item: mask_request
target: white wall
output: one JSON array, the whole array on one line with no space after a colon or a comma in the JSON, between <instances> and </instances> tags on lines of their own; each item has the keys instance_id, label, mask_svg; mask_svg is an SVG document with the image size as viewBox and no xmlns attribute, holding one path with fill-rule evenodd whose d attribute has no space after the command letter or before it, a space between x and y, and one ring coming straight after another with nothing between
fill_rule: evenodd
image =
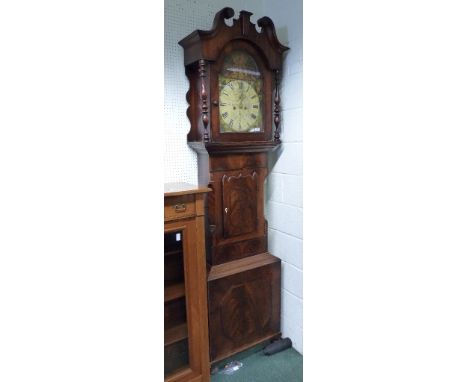
<instances>
[{"instance_id":1,"label":"white wall","mask_svg":"<svg viewBox=\"0 0 468 382\"><path fill-rule=\"evenodd\" d=\"M296 349L302 353L302 151L302 0L295 0L285 3L278 0L250 1L237 1L203 0L197 1L165 0L165 94L165 182L182 181L197 184L197 163L196 156L186 143L186 135L189 130L189 122L185 114L187 106L185 95L188 89L188 82L185 77L182 48L176 43L195 29L211 29L214 14L223 7L228 6L234 8L236 18L240 10L252 11L251 21L255 23L260 17L269 16L274 22L280 42L290 47L285 60L281 91L282 105L282 147L276 151L270 163L271 171L267 184L267 203L266 208L269 225L269 251L283 260L282 295L282 329L283 335L291 338Z\"/></svg>"},{"instance_id":2,"label":"white wall","mask_svg":"<svg viewBox=\"0 0 468 382\"><path fill-rule=\"evenodd\" d=\"M302 48L303 43L302 32L302 0L294 0L287 2L276 0L264 0L265 15L269 16L274 22L279 40L290 48L284 62L281 91L282 127L281 139L283 143L281 148L271 156L270 167L270 173L267 183L267 202L266 207L269 226L269 251L282 259L282 330L283 336L292 338L293 345L301 354L303 350L303 281L302 220L303 216L302 205L302 162L302 88L302 66L303 61Z\"/></svg>"}]
</instances>

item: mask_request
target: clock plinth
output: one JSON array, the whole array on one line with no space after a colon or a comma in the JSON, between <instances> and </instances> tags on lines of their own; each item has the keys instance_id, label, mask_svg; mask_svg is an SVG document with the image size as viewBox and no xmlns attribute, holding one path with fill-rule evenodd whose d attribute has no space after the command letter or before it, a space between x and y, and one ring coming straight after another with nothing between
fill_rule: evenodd
<instances>
[{"instance_id":1,"label":"clock plinth","mask_svg":"<svg viewBox=\"0 0 468 382\"><path fill-rule=\"evenodd\" d=\"M208 276L209 319L210 333L210 354L212 363L225 359L234 354L271 339L280 337L280 289L281 261L267 252L211 267Z\"/></svg>"},{"instance_id":2,"label":"clock plinth","mask_svg":"<svg viewBox=\"0 0 468 382\"><path fill-rule=\"evenodd\" d=\"M208 301L211 362L216 362L264 341L280 336L280 296L281 260L268 252L268 228L264 213L264 186L268 172L268 154L281 144L279 131L280 115L279 80L283 54L288 48L279 43L271 20L265 16L257 22L261 29L260 33L250 21L251 12L241 11L238 19L234 19L232 27L225 24L224 19L233 17L234 11L230 8L224 8L216 14L212 31L197 30L179 42L184 49L186 72L190 86L186 97L189 104L187 113L191 126L187 139L189 146L197 152L199 184L213 189L207 196L206 233L208 272Z\"/></svg>"}]
</instances>

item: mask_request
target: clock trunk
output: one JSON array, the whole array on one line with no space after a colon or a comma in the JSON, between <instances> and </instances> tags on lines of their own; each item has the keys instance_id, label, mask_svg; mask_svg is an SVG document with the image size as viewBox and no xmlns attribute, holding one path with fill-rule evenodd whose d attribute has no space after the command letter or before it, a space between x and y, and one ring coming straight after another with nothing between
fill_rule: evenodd
<instances>
[{"instance_id":1,"label":"clock trunk","mask_svg":"<svg viewBox=\"0 0 468 382\"><path fill-rule=\"evenodd\" d=\"M208 187L212 189L207 202L207 229L209 233L207 253L208 265L208 306L210 338L210 360L215 362L262 342L280 336L280 286L281 260L268 253L267 222L264 216L264 186L267 173L267 152L237 154L223 154L208 156L208 163L199 162L200 181L209 177Z\"/></svg>"}]
</instances>

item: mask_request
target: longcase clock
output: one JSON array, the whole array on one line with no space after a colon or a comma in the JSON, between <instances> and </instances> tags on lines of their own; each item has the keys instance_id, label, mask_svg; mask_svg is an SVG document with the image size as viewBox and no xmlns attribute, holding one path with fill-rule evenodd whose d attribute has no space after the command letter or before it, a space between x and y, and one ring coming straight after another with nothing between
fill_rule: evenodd
<instances>
[{"instance_id":1,"label":"longcase clock","mask_svg":"<svg viewBox=\"0 0 468 382\"><path fill-rule=\"evenodd\" d=\"M187 94L188 107L187 114L192 126L187 137L189 146L197 152L199 184L212 188L207 201L207 226L208 296L210 351L210 361L214 363L257 344L280 336L280 292L281 260L268 252L267 225L264 215L264 185L267 175L267 154L280 145L280 107L279 84L283 53L288 49L278 41L273 23L267 16L256 21L260 31L250 21L251 12L242 11L230 27L224 20L234 17L233 8L224 8L215 15L212 29L208 31L196 30L178 43L184 48L184 62L190 85Z\"/></svg>"}]
</instances>

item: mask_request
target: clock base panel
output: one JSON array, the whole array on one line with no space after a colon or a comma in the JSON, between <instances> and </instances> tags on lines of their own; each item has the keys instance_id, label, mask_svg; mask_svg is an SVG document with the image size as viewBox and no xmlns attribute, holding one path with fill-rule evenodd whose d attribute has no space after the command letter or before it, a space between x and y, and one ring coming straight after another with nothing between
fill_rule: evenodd
<instances>
[{"instance_id":1,"label":"clock base panel","mask_svg":"<svg viewBox=\"0 0 468 382\"><path fill-rule=\"evenodd\" d=\"M212 267L208 275L210 354L210 362L216 362L263 342L280 336L280 292L281 260L267 252L260 254Z\"/></svg>"}]
</instances>

